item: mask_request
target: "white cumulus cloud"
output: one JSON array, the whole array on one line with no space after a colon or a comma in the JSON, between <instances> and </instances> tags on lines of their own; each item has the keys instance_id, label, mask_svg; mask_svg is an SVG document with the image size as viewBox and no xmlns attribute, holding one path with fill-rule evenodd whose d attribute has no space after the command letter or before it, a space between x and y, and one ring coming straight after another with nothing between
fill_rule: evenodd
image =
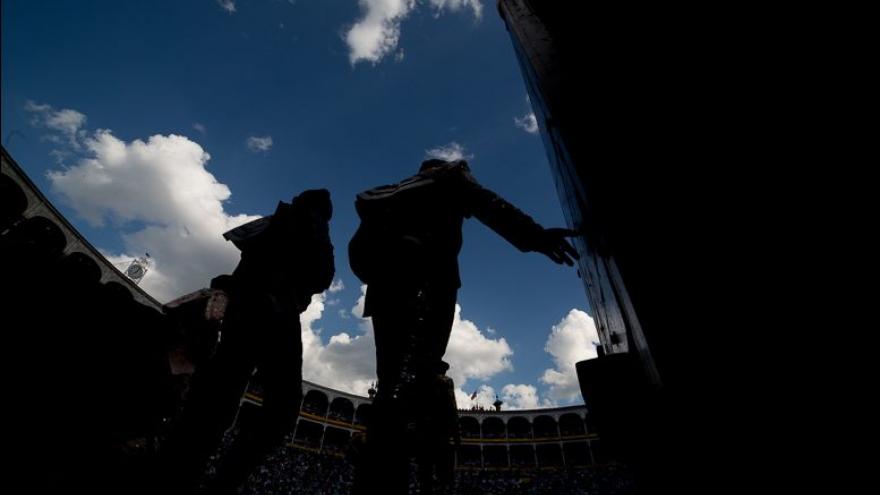
<instances>
[{"instance_id":1,"label":"white cumulus cloud","mask_svg":"<svg viewBox=\"0 0 880 495\"><path fill-rule=\"evenodd\" d=\"M430 0L430 4L435 8L435 16L439 16L443 10L447 10L455 12L467 8L471 9L475 18L480 19L482 15L482 10L483 8L481 0Z\"/></svg>"},{"instance_id":2,"label":"white cumulus cloud","mask_svg":"<svg viewBox=\"0 0 880 495\"><path fill-rule=\"evenodd\" d=\"M336 293L342 291L345 287L345 285L341 279L337 279L332 282L330 287L328 288L328 292L331 293Z\"/></svg>"},{"instance_id":3,"label":"white cumulus cloud","mask_svg":"<svg viewBox=\"0 0 880 495\"><path fill-rule=\"evenodd\" d=\"M260 137L254 136L248 137L246 142L247 146L251 151L256 152L262 152L264 153L269 151L273 145L273 140L271 136Z\"/></svg>"},{"instance_id":4,"label":"white cumulus cloud","mask_svg":"<svg viewBox=\"0 0 880 495\"><path fill-rule=\"evenodd\" d=\"M457 386L464 387L468 380L473 379L486 380L503 371L513 371L512 360L513 351L504 337L494 339L487 337L472 321L461 319L461 306L456 303L452 330L444 361L449 362L450 368L447 373L454 381Z\"/></svg>"},{"instance_id":5,"label":"white cumulus cloud","mask_svg":"<svg viewBox=\"0 0 880 495\"><path fill-rule=\"evenodd\" d=\"M259 217L245 214L233 215L225 212L224 203L231 195L230 189L206 169L210 156L198 143L179 135L153 135L146 140L122 141L107 130L99 130L83 140L84 150L78 163L66 169L49 171L47 175L54 190L82 217L94 226L103 226L109 221L121 230L129 229L123 236L124 252L108 254L112 261L130 260L149 252L155 264L139 285L162 303L206 286L215 275L232 272L239 259L239 250L222 238L223 232Z\"/></svg>"},{"instance_id":6,"label":"white cumulus cloud","mask_svg":"<svg viewBox=\"0 0 880 495\"><path fill-rule=\"evenodd\" d=\"M375 381L375 340L371 318L363 318L366 286L362 284L359 298L350 312L355 318L350 320L358 325L356 331L334 331L329 338L323 339L322 316L328 307L327 292L313 297L310 305L301 316L303 348L303 375L305 379L357 394L365 394L371 383ZM449 344L444 360L450 364L448 375L453 379L458 390L456 395L460 402L464 393L462 387L468 387L468 381L474 379L485 380L503 371L512 370L511 357L513 353L505 339L488 339L473 322L461 319L461 307L457 305ZM480 387L485 399L491 395L490 403L494 401L494 392L488 393L485 385Z\"/></svg>"},{"instance_id":7,"label":"white cumulus cloud","mask_svg":"<svg viewBox=\"0 0 880 495\"><path fill-rule=\"evenodd\" d=\"M463 146L456 142L450 142L449 144L426 150L426 156L430 158L436 158L448 161L467 159L469 160L473 158L473 155L466 155Z\"/></svg>"},{"instance_id":8,"label":"white cumulus cloud","mask_svg":"<svg viewBox=\"0 0 880 495\"><path fill-rule=\"evenodd\" d=\"M540 380L551 387L548 393L551 399L558 401L572 401L578 397L580 393L575 367L575 363L587 359L593 358L597 356L596 348L599 338L593 319L584 311L572 309L560 322L552 327L551 333L545 345L545 351L551 355L555 365L555 369L546 369Z\"/></svg>"},{"instance_id":9,"label":"white cumulus cloud","mask_svg":"<svg viewBox=\"0 0 880 495\"><path fill-rule=\"evenodd\" d=\"M526 95L526 103L530 110L522 117L514 117L514 121L516 126L531 134L538 134L539 129L535 113L531 109L531 103L529 95Z\"/></svg>"},{"instance_id":10,"label":"white cumulus cloud","mask_svg":"<svg viewBox=\"0 0 880 495\"><path fill-rule=\"evenodd\" d=\"M358 0L363 16L346 31L345 40L349 48L349 61L353 65L360 61L366 61L376 64L384 57L395 52L400 40L402 21L413 12L417 4L416 0ZM482 16L482 4L480 0L430 0L430 4L435 10L435 17L439 17L440 13L447 10L454 12L469 8L478 20ZM403 57L403 52L399 51L395 57L399 62Z\"/></svg>"},{"instance_id":11,"label":"white cumulus cloud","mask_svg":"<svg viewBox=\"0 0 880 495\"><path fill-rule=\"evenodd\" d=\"M321 337L323 330L319 324L326 307L326 292L312 297L311 305L299 316L302 327L303 357L303 378L333 388L365 396L371 383L375 381L375 343L371 321L359 317L357 321L358 331L352 332L342 331L331 336L325 345ZM361 286L361 293L356 306L362 309L363 305L365 286ZM362 314L353 309L355 315Z\"/></svg>"},{"instance_id":12,"label":"white cumulus cloud","mask_svg":"<svg viewBox=\"0 0 880 495\"><path fill-rule=\"evenodd\" d=\"M541 398L537 389L534 385L522 384L508 384L502 387L500 394L492 387L486 384L481 384L473 389L456 386L455 393L457 406L462 409L470 409L477 406L487 409L494 409L494 402L498 399L502 400L501 410L509 410L536 409L558 407L555 402L547 398Z\"/></svg>"},{"instance_id":13,"label":"white cumulus cloud","mask_svg":"<svg viewBox=\"0 0 880 495\"><path fill-rule=\"evenodd\" d=\"M408 15L415 5L415 0L360 0L359 3L364 16L348 30L345 38L350 50L349 59L353 65L362 60L376 63L396 48L400 37L400 23Z\"/></svg>"},{"instance_id":14,"label":"white cumulus cloud","mask_svg":"<svg viewBox=\"0 0 880 495\"><path fill-rule=\"evenodd\" d=\"M477 386L471 393L466 392L461 386L456 386L455 391L456 404L459 409L471 409L475 407L481 407L485 409L492 409L496 398L496 393L493 387L485 384Z\"/></svg>"},{"instance_id":15,"label":"white cumulus cloud","mask_svg":"<svg viewBox=\"0 0 880 495\"><path fill-rule=\"evenodd\" d=\"M60 133L73 148L81 149L81 141L85 136L83 128L87 119L83 113L70 109L55 110L50 104L38 104L28 99L25 105L25 110L34 114L30 124ZM49 135L47 139L58 144L64 142L56 135Z\"/></svg>"},{"instance_id":16,"label":"white cumulus cloud","mask_svg":"<svg viewBox=\"0 0 880 495\"><path fill-rule=\"evenodd\" d=\"M236 8L234 0L217 0L218 5L227 12L231 14L236 12Z\"/></svg>"},{"instance_id":17,"label":"white cumulus cloud","mask_svg":"<svg viewBox=\"0 0 880 495\"><path fill-rule=\"evenodd\" d=\"M531 112L521 117L514 117L514 121L516 126L531 134L537 134L539 130L535 114Z\"/></svg>"},{"instance_id":18,"label":"white cumulus cloud","mask_svg":"<svg viewBox=\"0 0 880 495\"><path fill-rule=\"evenodd\" d=\"M514 410L521 409L532 409L553 407L557 406L554 402L546 398L539 398L538 390L534 385L522 384L509 384L502 387L501 399L504 403L501 408Z\"/></svg>"},{"instance_id":19,"label":"white cumulus cloud","mask_svg":"<svg viewBox=\"0 0 880 495\"><path fill-rule=\"evenodd\" d=\"M534 385L524 384L506 384L499 393L492 387L486 384L482 384L472 389L468 388L456 387L455 394L457 406L462 409L470 409L477 406L487 409L494 409L494 402L498 399L502 400L501 410L510 410L535 409L558 407L557 403L547 398L541 398L537 389Z\"/></svg>"}]
</instances>

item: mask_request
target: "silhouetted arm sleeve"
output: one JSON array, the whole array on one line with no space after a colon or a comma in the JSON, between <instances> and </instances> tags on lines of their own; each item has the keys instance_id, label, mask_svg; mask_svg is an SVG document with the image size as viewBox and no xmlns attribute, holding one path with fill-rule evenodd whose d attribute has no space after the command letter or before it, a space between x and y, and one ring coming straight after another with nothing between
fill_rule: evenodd
<instances>
[{"instance_id":1,"label":"silhouetted arm sleeve","mask_svg":"<svg viewBox=\"0 0 880 495\"><path fill-rule=\"evenodd\" d=\"M268 292L280 300L294 304L300 312L307 307L313 294L321 293L331 285L335 273L334 252L329 233L329 226L327 222L312 218L301 217L295 221L289 219L273 218L267 233L242 253L242 260L236 273L242 275L252 289ZM275 215L287 213L280 206Z\"/></svg>"},{"instance_id":2,"label":"silhouetted arm sleeve","mask_svg":"<svg viewBox=\"0 0 880 495\"><path fill-rule=\"evenodd\" d=\"M521 251L533 251L544 232L544 228L538 224L529 216L493 192L481 186L465 167L459 166L456 174L459 187L463 193L467 214L472 214L479 220L504 238Z\"/></svg>"},{"instance_id":3,"label":"silhouetted arm sleeve","mask_svg":"<svg viewBox=\"0 0 880 495\"><path fill-rule=\"evenodd\" d=\"M319 226L310 233L313 237L309 244L310 248L307 253L302 253L305 257L304 264L308 273L305 278L312 284L308 289L313 294L320 293L329 288L332 283L335 274L334 257L334 250L330 239L328 226L325 224Z\"/></svg>"}]
</instances>

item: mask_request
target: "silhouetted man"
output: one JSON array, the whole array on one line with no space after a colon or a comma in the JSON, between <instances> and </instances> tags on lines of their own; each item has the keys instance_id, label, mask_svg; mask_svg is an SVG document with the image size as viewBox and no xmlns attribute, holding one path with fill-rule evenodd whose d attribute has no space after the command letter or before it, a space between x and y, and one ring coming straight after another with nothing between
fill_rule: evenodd
<instances>
[{"instance_id":1,"label":"silhouetted man","mask_svg":"<svg viewBox=\"0 0 880 495\"><path fill-rule=\"evenodd\" d=\"M212 287L225 291L230 298L221 329L220 343L214 356L195 371L184 410L163 450L163 464L169 476L167 492L191 493L196 489L208 458L217 447L225 430L231 426L246 387L256 367L262 385L263 403L255 418L243 425L231 448L222 459L209 491L216 493L234 493L263 458L280 443L295 424L301 400L302 345L299 315L309 304L312 295L327 290L334 276L333 246L330 241L328 223L332 214L329 192L321 189L305 191L288 204L280 202L274 214L234 229L223 235L242 250L241 261L231 276L219 276L212 281Z\"/></svg>"},{"instance_id":2,"label":"silhouetted man","mask_svg":"<svg viewBox=\"0 0 880 495\"><path fill-rule=\"evenodd\" d=\"M367 435L367 454L356 475L355 493L406 493L408 456L405 440L418 426L419 409L432 403L432 386L448 367L442 360L450 335L460 278L457 259L462 243L463 219L474 216L522 251L539 251L556 262L572 265L576 252L564 238L574 233L564 229L545 229L515 207L481 185L473 178L465 161L428 160L423 163L418 174L397 184L382 186L360 193L355 203L362 224L349 245L349 259L355 273L367 286L364 316L372 316L376 345L378 390Z\"/></svg>"}]
</instances>

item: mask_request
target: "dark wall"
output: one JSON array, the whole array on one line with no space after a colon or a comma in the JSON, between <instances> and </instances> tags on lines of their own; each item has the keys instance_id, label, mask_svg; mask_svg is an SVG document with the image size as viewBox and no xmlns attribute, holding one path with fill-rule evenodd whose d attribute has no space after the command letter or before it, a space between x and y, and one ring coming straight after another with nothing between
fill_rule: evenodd
<instances>
[{"instance_id":1,"label":"dark wall","mask_svg":"<svg viewBox=\"0 0 880 495\"><path fill-rule=\"evenodd\" d=\"M3 479L13 486L27 486L34 492L76 492L129 491L138 478L130 471L143 465L133 466L134 457L148 451L166 419L173 415L177 398L173 392L167 352L173 336L162 313L135 301L129 288L115 282L101 283L101 267L89 256L81 252L64 253L67 240L60 226L43 216L23 217L28 201L5 201L10 197L25 197L17 184L4 174L2 178L3 196L0 235L0 298L7 377L12 383L8 390L13 418L9 420L14 457L24 465Z\"/></svg>"},{"instance_id":2,"label":"dark wall","mask_svg":"<svg viewBox=\"0 0 880 495\"><path fill-rule=\"evenodd\" d=\"M553 2L501 0L498 8L508 27L537 118L562 206L571 227L583 232L575 244L581 254L580 271L606 353L635 351L654 385L675 385L689 381L694 363L693 349L699 349L703 334L716 322L703 320L703 301L721 298L728 258L709 233L722 230L736 233L725 214L730 208L728 179L736 175L743 156L730 144L748 135L724 113L740 98L733 76L719 73L713 61L725 54L703 34L713 29L712 19L694 20L692 10L661 5L639 5L616 2Z\"/></svg>"},{"instance_id":3,"label":"dark wall","mask_svg":"<svg viewBox=\"0 0 880 495\"><path fill-rule=\"evenodd\" d=\"M497 5L510 33L542 135L562 206L570 226L583 234L575 243L582 257L579 268L605 352L621 358L579 367L582 392L608 451L638 465L646 478L657 477L671 489L687 477L682 468L699 451L701 464L720 450L709 444L722 437L712 419L721 415L720 404L708 401L709 393L721 391L720 328L734 308L727 286L746 274L731 273L732 258L724 239L749 238L731 211L750 201L731 189L743 172L741 164L754 160L755 122L734 119L756 83L747 79L753 74L731 70L742 65L730 47L743 42L742 32L728 38L713 33L720 28L726 13L682 6L617 2L554 2L523 0L500 0ZM659 444L677 446L683 453L657 451Z\"/></svg>"}]
</instances>

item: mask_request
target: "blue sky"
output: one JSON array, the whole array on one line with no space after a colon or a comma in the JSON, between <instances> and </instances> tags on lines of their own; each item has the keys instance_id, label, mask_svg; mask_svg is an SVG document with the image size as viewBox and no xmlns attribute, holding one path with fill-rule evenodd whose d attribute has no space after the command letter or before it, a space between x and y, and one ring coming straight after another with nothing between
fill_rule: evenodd
<instances>
[{"instance_id":1,"label":"blue sky","mask_svg":"<svg viewBox=\"0 0 880 495\"><path fill-rule=\"evenodd\" d=\"M530 107L509 36L491 1L467 0L346 0L158 1L154 2L5 0L2 4L2 138L5 146L37 184L87 238L116 262L150 251L156 263L141 285L162 301L206 285L212 276L233 269L238 253L218 236L223 230L274 210L275 203L308 188L328 187L336 209L331 226L339 281L332 292L318 296L304 316L305 377L341 388L361 392L370 380L372 344L369 322L352 313L363 291L348 267L347 244L358 223L353 204L356 192L411 176L427 155L451 153L467 157L476 178L548 227L565 225L540 137L529 126ZM537 253L520 253L476 220L466 222L461 257L463 287L459 294L460 313L448 355L462 398L482 386L484 404L498 392L513 408L579 402L571 362L592 356L595 330L586 314L586 296L573 268L557 266Z\"/></svg>"}]
</instances>

